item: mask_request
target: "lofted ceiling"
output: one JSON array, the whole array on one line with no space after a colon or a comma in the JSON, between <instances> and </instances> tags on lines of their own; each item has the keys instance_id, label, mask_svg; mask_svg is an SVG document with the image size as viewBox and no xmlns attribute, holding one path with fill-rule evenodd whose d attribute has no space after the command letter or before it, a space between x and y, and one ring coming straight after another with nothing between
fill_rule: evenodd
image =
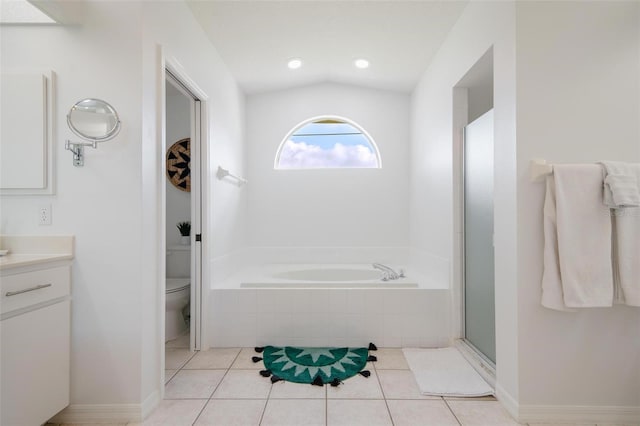
<instances>
[{"instance_id":1,"label":"lofted ceiling","mask_svg":"<svg viewBox=\"0 0 640 426\"><path fill-rule=\"evenodd\" d=\"M375 88L408 92L413 89L464 8L468 1L387 0L333 1L327 0L251 1L187 0L194 15L244 91L249 94L288 88L323 82L335 82ZM296 70L287 69L287 61L293 58L302 58L303 66ZM365 58L371 63L368 69L357 69L353 63L357 58Z\"/></svg>"}]
</instances>

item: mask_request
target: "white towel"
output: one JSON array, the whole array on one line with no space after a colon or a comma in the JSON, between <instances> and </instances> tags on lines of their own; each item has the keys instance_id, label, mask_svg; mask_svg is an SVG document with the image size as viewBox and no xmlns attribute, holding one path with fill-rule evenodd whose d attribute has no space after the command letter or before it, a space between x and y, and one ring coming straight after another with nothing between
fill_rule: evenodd
<instances>
[{"instance_id":1,"label":"white towel","mask_svg":"<svg viewBox=\"0 0 640 426\"><path fill-rule=\"evenodd\" d=\"M546 191L544 204L543 217L544 245L543 262L544 266L542 282L542 305L550 309L573 312L576 310L565 307L564 300L558 255L558 245L556 216L555 183L553 175L549 175L546 180Z\"/></svg>"},{"instance_id":2,"label":"white towel","mask_svg":"<svg viewBox=\"0 0 640 426\"><path fill-rule=\"evenodd\" d=\"M613 306L613 275L611 254L612 250L612 229L609 209L603 204L603 171L601 165L591 164L565 164L554 166L554 173L556 200L558 255L564 302L565 307L600 307Z\"/></svg>"},{"instance_id":3,"label":"white towel","mask_svg":"<svg viewBox=\"0 0 640 426\"><path fill-rule=\"evenodd\" d=\"M614 253L613 261L615 290L615 299L617 303L624 303L631 306L640 306L640 207L611 209L614 231L613 245ZM640 164L633 164L635 176L640 182Z\"/></svg>"},{"instance_id":4,"label":"white towel","mask_svg":"<svg viewBox=\"0 0 640 426\"><path fill-rule=\"evenodd\" d=\"M604 203L611 208L615 208L636 207L640 206L640 164L634 164L621 162L607 161L601 162L607 172L604 181Z\"/></svg>"}]
</instances>

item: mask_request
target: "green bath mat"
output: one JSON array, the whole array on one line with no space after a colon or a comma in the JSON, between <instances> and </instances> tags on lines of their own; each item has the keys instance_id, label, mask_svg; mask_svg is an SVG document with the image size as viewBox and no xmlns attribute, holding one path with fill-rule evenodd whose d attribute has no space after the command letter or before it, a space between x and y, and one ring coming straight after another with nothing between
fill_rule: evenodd
<instances>
[{"instance_id":1,"label":"green bath mat","mask_svg":"<svg viewBox=\"0 0 640 426\"><path fill-rule=\"evenodd\" d=\"M377 350L374 344L370 344L368 348L341 348L327 347L323 348L293 347L288 346L282 347L268 346L261 348L255 348L257 352L263 352L263 358L253 357L254 362L263 361L266 369L259 372L262 376L271 377L272 382L283 380L291 382L319 385L330 384L337 387L342 381L359 373L365 377L369 377L370 372L363 369L368 361L376 361L376 356L369 356L369 350Z\"/></svg>"}]
</instances>

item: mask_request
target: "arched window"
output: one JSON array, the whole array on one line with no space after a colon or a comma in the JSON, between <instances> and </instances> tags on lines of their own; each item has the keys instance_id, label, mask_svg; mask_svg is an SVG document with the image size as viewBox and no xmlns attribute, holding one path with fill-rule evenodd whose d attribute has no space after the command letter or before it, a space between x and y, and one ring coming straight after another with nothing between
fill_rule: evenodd
<instances>
[{"instance_id":1,"label":"arched window","mask_svg":"<svg viewBox=\"0 0 640 426\"><path fill-rule=\"evenodd\" d=\"M322 116L307 120L297 126L284 138L278 150L275 161L275 169L304 169L327 168L380 168L381 164L379 152L373 140L366 131L356 124L344 118L333 116Z\"/></svg>"}]
</instances>

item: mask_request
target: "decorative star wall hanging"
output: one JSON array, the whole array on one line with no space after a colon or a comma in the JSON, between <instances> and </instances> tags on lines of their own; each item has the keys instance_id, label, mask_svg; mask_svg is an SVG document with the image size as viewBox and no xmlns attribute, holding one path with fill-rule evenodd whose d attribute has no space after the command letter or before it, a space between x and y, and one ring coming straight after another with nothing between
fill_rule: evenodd
<instances>
[{"instance_id":1,"label":"decorative star wall hanging","mask_svg":"<svg viewBox=\"0 0 640 426\"><path fill-rule=\"evenodd\" d=\"M191 187L190 182L190 138L185 138L176 142L168 149L166 161L167 175L168 178L175 187L186 192L190 192Z\"/></svg>"}]
</instances>

